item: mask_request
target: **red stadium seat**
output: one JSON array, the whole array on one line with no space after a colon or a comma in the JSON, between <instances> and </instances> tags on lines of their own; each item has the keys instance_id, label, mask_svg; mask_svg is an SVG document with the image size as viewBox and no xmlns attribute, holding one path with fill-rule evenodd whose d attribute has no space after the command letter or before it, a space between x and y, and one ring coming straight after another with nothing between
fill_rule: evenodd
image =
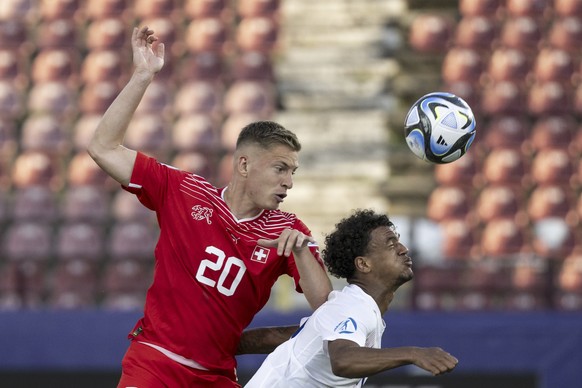
<instances>
[{"instance_id":1,"label":"red stadium seat","mask_svg":"<svg viewBox=\"0 0 582 388\"><path fill-rule=\"evenodd\" d=\"M153 261L153 255L158 233L153 226L137 221L129 222L115 223L111 229L108 244L110 256L113 260L137 260L151 262Z\"/></svg>"},{"instance_id":2,"label":"red stadium seat","mask_svg":"<svg viewBox=\"0 0 582 388\"><path fill-rule=\"evenodd\" d=\"M452 19L441 15L426 13L417 16L413 19L409 28L408 42L413 49L421 53L440 54L444 53L449 47L451 43L454 29Z\"/></svg>"},{"instance_id":3,"label":"red stadium seat","mask_svg":"<svg viewBox=\"0 0 582 388\"><path fill-rule=\"evenodd\" d=\"M489 52L492 48L492 44L498 35L497 20L489 16L474 16L472 17L463 17L459 22L456 29L454 41L455 45L460 47L471 48L483 52Z\"/></svg>"},{"instance_id":4,"label":"red stadium seat","mask_svg":"<svg viewBox=\"0 0 582 388\"><path fill-rule=\"evenodd\" d=\"M571 83L575 74L575 62L573 56L568 52L564 50L556 48L545 48L540 51L536 57L534 62L533 75L534 79L538 82L546 82L553 81L567 84Z\"/></svg>"},{"instance_id":5,"label":"red stadium seat","mask_svg":"<svg viewBox=\"0 0 582 388\"><path fill-rule=\"evenodd\" d=\"M211 52L202 52L200 53L188 53L181 62L179 78L182 82L201 81L219 84L223 84L226 71L224 67L222 56L220 54Z\"/></svg>"},{"instance_id":6,"label":"red stadium seat","mask_svg":"<svg viewBox=\"0 0 582 388\"><path fill-rule=\"evenodd\" d=\"M523 253L527 248L528 243L526 235L523 229L518 226L512 218L498 218L492 220L485 225L481 234L480 249L481 254L485 257L494 258L509 258Z\"/></svg>"},{"instance_id":7,"label":"red stadium seat","mask_svg":"<svg viewBox=\"0 0 582 388\"><path fill-rule=\"evenodd\" d=\"M31 79L35 84L55 81L64 83L71 87L76 88L77 84L79 60L78 56L73 51L57 48L47 48L39 52L35 57L32 62Z\"/></svg>"},{"instance_id":8,"label":"red stadium seat","mask_svg":"<svg viewBox=\"0 0 582 388\"><path fill-rule=\"evenodd\" d=\"M516 187L522 187L528 183L529 178L528 173L529 169L521 152L517 150L508 148L502 149L493 149L486 157L483 164L483 174L486 184L504 184Z\"/></svg>"},{"instance_id":9,"label":"red stadium seat","mask_svg":"<svg viewBox=\"0 0 582 388\"><path fill-rule=\"evenodd\" d=\"M12 217L16 222L29 221L33 222L50 223L56 221L58 216L57 196L55 192L48 187L39 185L21 188L16 190L13 195L12 208Z\"/></svg>"},{"instance_id":10,"label":"red stadium seat","mask_svg":"<svg viewBox=\"0 0 582 388\"><path fill-rule=\"evenodd\" d=\"M447 83L463 81L473 83L478 83L484 67L481 56L478 51L468 48L453 48L448 51L444 58L441 70L443 80Z\"/></svg>"},{"instance_id":11,"label":"red stadium seat","mask_svg":"<svg viewBox=\"0 0 582 388\"><path fill-rule=\"evenodd\" d=\"M52 308L65 309L69 309L83 307L94 307L96 303L97 282L98 280L96 263L89 262L84 260L69 260L71 261L58 262L53 272L51 292L48 303Z\"/></svg>"},{"instance_id":12,"label":"red stadium seat","mask_svg":"<svg viewBox=\"0 0 582 388\"><path fill-rule=\"evenodd\" d=\"M523 50L530 54L536 53L542 41L544 35L540 25L534 18L525 16L521 17L508 18L504 23L500 35L500 44L504 46Z\"/></svg>"},{"instance_id":13,"label":"red stadium seat","mask_svg":"<svg viewBox=\"0 0 582 388\"><path fill-rule=\"evenodd\" d=\"M200 152L192 151L185 151L181 152L177 152L172 161L171 165L181 170L186 171L211 179L214 172L214 164L212 159L210 159L208 155Z\"/></svg>"},{"instance_id":14,"label":"red stadium seat","mask_svg":"<svg viewBox=\"0 0 582 388\"><path fill-rule=\"evenodd\" d=\"M275 77L271 60L269 55L265 53L254 51L243 52L238 55L231 69L232 76L234 80L242 80L265 81L274 82Z\"/></svg>"},{"instance_id":15,"label":"red stadium seat","mask_svg":"<svg viewBox=\"0 0 582 388\"><path fill-rule=\"evenodd\" d=\"M548 185L559 185L567 187L574 183L573 179L575 176L575 168L570 155L566 149L548 149L540 150L533 158L531 166L531 173L532 179L535 184Z\"/></svg>"},{"instance_id":16,"label":"red stadium seat","mask_svg":"<svg viewBox=\"0 0 582 388\"><path fill-rule=\"evenodd\" d=\"M577 55L579 48L579 43L582 38L582 18L578 17L563 17L559 18L555 18L549 30L546 34L548 43L552 46L558 48L571 52Z\"/></svg>"},{"instance_id":17,"label":"red stadium seat","mask_svg":"<svg viewBox=\"0 0 582 388\"><path fill-rule=\"evenodd\" d=\"M473 16L496 16L500 9L502 4L502 0L459 0L459 11L463 18Z\"/></svg>"},{"instance_id":18,"label":"red stadium seat","mask_svg":"<svg viewBox=\"0 0 582 388\"><path fill-rule=\"evenodd\" d=\"M53 115L43 114L41 115L31 116L27 118L23 125L20 144L23 150L28 151L38 151L58 157L62 157L70 151L71 147L69 139L69 134L63 123L57 120Z\"/></svg>"},{"instance_id":19,"label":"red stadium seat","mask_svg":"<svg viewBox=\"0 0 582 388\"><path fill-rule=\"evenodd\" d=\"M277 18L280 6L280 0L242 0L238 2L238 6L237 10L239 15L243 18L253 17L260 16L264 16L272 18Z\"/></svg>"},{"instance_id":20,"label":"red stadium seat","mask_svg":"<svg viewBox=\"0 0 582 388\"><path fill-rule=\"evenodd\" d=\"M262 116L269 117L275 110L275 92L273 84L267 82L237 81L230 86L224 97L224 110L227 115L245 113L253 113Z\"/></svg>"},{"instance_id":21,"label":"red stadium seat","mask_svg":"<svg viewBox=\"0 0 582 388\"><path fill-rule=\"evenodd\" d=\"M103 260L105 256L104 239L104 232L102 226L93 223L73 221L69 221L61 224L57 233L56 252L58 259L63 261L78 260L96 261Z\"/></svg>"},{"instance_id":22,"label":"red stadium seat","mask_svg":"<svg viewBox=\"0 0 582 388\"><path fill-rule=\"evenodd\" d=\"M135 0L133 7L133 11L136 17L143 20L144 19L155 17L165 17L169 18L173 16L178 16L175 14L183 12L177 6L177 0Z\"/></svg>"},{"instance_id":23,"label":"red stadium seat","mask_svg":"<svg viewBox=\"0 0 582 388\"><path fill-rule=\"evenodd\" d=\"M97 19L104 19L114 17L126 20L130 17L130 6L131 0L87 0L85 10L85 16L88 21L93 21Z\"/></svg>"},{"instance_id":24,"label":"red stadium seat","mask_svg":"<svg viewBox=\"0 0 582 388\"><path fill-rule=\"evenodd\" d=\"M5 120L15 120L21 118L26 112L24 100L25 96L24 91L20 89L8 80L0 81L0 117Z\"/></svg>"},{"instance_id":25,"label":"red stadium seat","mask_svg":"<svg viewBox=\"0 0 582 388\"><path fill-rule=\"evenodd\" d=\"M507 0L505 5L505 9L508 17L520 17L524 16L531 17L535 19L542 19L550 17L549 14L551 10L550 0L535 0L531 1L511 0Z\"/></svg>"},{"instance_id":26,"label":"red stadium seat","mask_svg":"<svg viewBox=\"0 0 582 388\"><path fill-rule=\"evenodd\" d=\"M18 51L9 49L4 49L0 48L0 82L8 81L18 90L24 90L30 85L30 78L28 75L28 70L25 66L25 61Z\"/></svg>"},{"instance_id":27,"label":"red stadium seat","mask_svg":"<svg viewBox=\"0 0 582 388\"><path fill-rule=\"evenodd\" d=\"M98 50L105 50L109 49L121 52L128 47L131 29L127 27L126 22L120 18L115 16L109 18L93 20L87 27L86 32L86 47L89 51Z\"/></svg>"},{"instance_id":28,"label":"red stadium seat","mask_svg":"<svg viewBox=\"0 0 582 388\"><path fill-rule=\"evenodd\" d=\"M516 223L523 224L520 220L524 219L524 210L521 205L525 199L517 190L511 187L502 185L488 185L479 193L476 202L476 214L478 219L481 223L485 224L495 219L505 217L515 220Z\"/></svg>"},{"instance_id":29,"label":"red stadium seat","mask_svg":"<svg viewBox=\"0 0 582 388\"><path fill-rule=\"evenodd\" d=\"M17 188L39 185L50 187L53 191L57 191L61 189L64 182L63 168L56 159L52 158L45 153L36 151L26 151L18 154L16 158L11 172L12 184Z\"/></svg>"},{"instance_id":30,"label":"red stadium seat","mask_svg":"<svg viewBox=\"0 0 582 388\"><path fill-rule=\"evenodd\" d=\"M136 115L152 115L155 111L155 114L160 116L160 118L170 119L173 114L172 97L172 93L171 89L166 82L159 80L155 80L149 85L136 110Z\"/></svg>"},{"instance_id":31,"label":"red stadium seat","mask_svg":"<svg viewBox=\"0 0 582 388\"><path fill-rule=\"evenodd\" d=\"M115 193L111 203L111 214L115 222L123 223L136 221L152 225L155 224L156 220L155 212L149 209L142 204L135 195L124 190L120 190Z\"/></svg>"},{"instance_id":32,"label":"red stadium seat","mask_svg":"<svg viewBox=\"0 0 582 388\"><path fill-rule=\"evenodd\" d=\"M85 151L80 151L73 155L73 156L69 163L66 178L67 183L70 187L90 185L91 186L98 186L110 190L119 188L119 184L97 165Z\"/></svg>"},{"instance_id":33,"label":"red stadium seat","mask_svg":"<svg viewBox=\"0 0 582 388\"><path fill-rule=\"evenodd\" d=\"M574 97L571 92L569 87L554 81L548 81L544 82L537 82L532 85L528 93L527 100L527 108L530 113L538 117L552 115L561 115L571 112L574 104Z\"/></svg>"},{"instance_id":34,"label":"red stadium seat","mask_svg":"<svg viewBox=\"0 0 582 388\"><path fill-rule=\"evenodd\" d=\"M121 54L117 50L109 49L102 50L96 49L91 51L85 56L81 67L80 76L80 81L84 84L91 84L106 81L112 82L121 86L127 77L127 73L128 65Z\"/></svg>"},{"instance_id":35,"label":"red stadium seat","mask_svg":"<svg viewBox=\"0 0 582 388\"><path fill-rule=\"evenodd\" d=\"M558 148L568 150L573 154L576 148L571 145L574 139L574 134L577 130L574 118L568 115L561 115L557 116L552 116L542 117L535 121L531 130L530 138L531 148L535 151Z\"/></svg>"},{"instance_id":36,"label":"red stadium seat","mask_svg":"<svg viewBox=\"0 0 582 388\"><path fill-rule=\"evenodd\" d=\"M232 14L231 8L227 0L185 0L183 6L186 16L192 19L196 19L210 17L216 17L226 21Z\"/></svg>"},{"instance_id":37,"label":"red stadium seat","mask_svg":"<svg viewBox=\"0 0 582 388\"><path fill-rule=\"evenodd\" d=\"M97 186L78 186L68 188L64 191L62 200L60 204L60 214L65 222L85 222L103 224L109 219L109 198L106 190Z\"/></svg>"},{"instance_id":38,"label":"red stadium seat","mask_svg":"<svg viewBox=\"0 0 582 388\"><path fill-rule=\"evenodd\" d=\"M481 98L481 104L480 109L484 114L492 116L503 115L520 115L526 113L526 107L523 102L527 99L524 91L517 82L503 81L500 82L496 82L486 86L483 90Z\"/></svg>"},{"instance_id":39,"label":"red stadium seat","mask_svg":"<svg viewBox=\"0 0 582 388\"><path fill-rule=\"evenodd\" d=\"M530 193L527 205L527 209L528 217L533 221L537 221L543 219L555 217L561 218L565 220L570 219L578 219L575 215L573 199L571 197L571 191L563 187L555 185L545 185L535 187L533 191Z\"/></svg>"},{"instance_id":40,"label":"red stadium seat","mask_svg":"<svg viewBox=\"0 0 582 388\"><path fill-rule=\"evenodd\" d=\"M34 221L29 221L25 222L19 222L10 224L4 233L3 240L3 257L9 261L34 261L47 262L52 258L54 253L53 246L53 235L51 226L47 224Z\"/></svg>"},{"instance_id":41,"label":"red stadium seat","mask_svg":"<svg viewBox=\"0 0 582 388\"><path fill-rule=\"evenodd\" d=\"M243 51L256 51L270 53L276 49L278 44L279 28L275 20L267 17L251 17L247 18L244 18L239 22L236 33L236 39L237 47Z\"/></svg>"},{"instance_id":42,"label":"red stadium seat","mask_svg":"<svg viewBox=\"0 0 582 388\"><path fill-rule=\"evenodd\" d=\"M185 31L185 37L186 49L191 53L196 53L210 52L221 55L224 55L229 48L230 43L227 28L225 24L221 19L209 17L194 20L189 23Z\"/></svg>"},{"instance_id":43,"label":"red stadium seat","mask_svg":"<svg viewBox=\"0 0 582 388\"><path fill-rule=\"evenodd\" d=\"M41 20L53 20L62 18L71 19L77 19L80 11L80 0L40 0L39 5L39 16Z\"/></svg>"},{"instance_id":44,"label":"red stadium seat","mask_svg":"<svg viewBox=\"0 0 582 388\"><path fill-rule=\"evenodd\" d=\"M153 277L151 272L149 263L133 260L123 260L108 263L104 270L102 288L108 293L145 293L152 281Z\"/></svg>"},{"instance_id":45,"label":"red stadium seat","mask_svg":"<svg viewBox=\"0 0 582 388\"><path fill-rule=\"evenodd\" d=\"M553 9L557 17L582 17L582 3L578 0L553 0Z\"/></svg>"},{"instance_id":46,"label":"red stadium seat","mask_svg":"<svg viewBox=\"0 0 582 388\"><path fill-rule=\"evenodd\" d=\"M45 82L34 85L29 92L27 106L29 113L40 114L49 114L60 120L66 121L71 119L78 113L76 101L76 90L68 85L64 82L52 81L54 82Z\"/></svg>"},{"instance_id":47,"label":"red stadium seat","mask_svg":"<svg viewBox=\"0 0 582 388\"><path fill-rule=\"evenodd\" d=\"M24 21L28 22L32 20L35 16L36 12L36 8L34 2L30 0L4 0L2 5L3 5L0 9L0 20L6 20L4 21L13 20Z\"/></svg>"},{"instance_id":48,"label":"red stadium seat","mask_svg":"<svg viewBox=\"0 0 582 388\"><path fill-rule=\"evenodd\" d=\"M467 192L480 187L481 181L478 163L473 153L467 153L460 159L452 163L435 165L434 170L434 175L436 180L439 185L450 186L455 186L463 188Z\"/></svg>"},{"instance_id":49,"label":"red stadium seat","mask_svg":"<svg viewBox=\"0 0 582 388\"><path fill-rule=\"evenodd\" d=\"M86 85L81 93L78 104L81 114L103 114L120 92L120 87L115 82L109 81L103 81Z\"/></svg>"},{"instance_id":50,"label":"red stadium seat","mask_svg":"<svg viewBox=\"0 0 582 388\"><path fill-rule=\"evenodd\" d=\"M237 114L233 114L229 115L222 125L221 136L221 144L224 149L230 152L234 151L238 137L243 127L253 122L254 122L266 119L266 117L253 113L241 113Z\"/></svg>"},{"instance_id":51,"label":"red stadium seat","mask_svg":"<svg viewBox=\"0 0 582 388\"><path fill-rule=\"evenodd\" d=\"M442 251L446 260L466 260L468 261L475 258L477 247L476 233L471 223L461 219L448 219L440 223L443 233Z\"/></svg>"},{"instance_id":52,"label":"red stadium seat","mask_svg":"<svg viewBox=\"0 0 582 388\"><path fill-rule=\"evenodd\" d=\"M174 112L179 116L197 113L211 116L216 119L221 119L223 112L223 108L222 104L223 98L223 91L221 87L213 83L204 81L190 81L181 86L176 93L174 101Z\"/></svg>"},{"instance_id":53,"label":"red stadium seat","mask_svg":"<svg viewBox=\"0 0 582 388\"><path fill-rule=\"evenodd\" d=\"M511 115L494 117L486 125L482 139L477 143L475 143L476 148L480 149L486 156L491 150L506 148L517 150L525 154L529 153L529 133L531 125L529 121L525 116Z\"/></svg>"},{"instance_id":54,"label":"red stadium seat","mask_svg":"<svg viewBox=\"0 0 582 388\"><path fill-rule=\"evenodd\" d=\"M81 115L73 125L72 136L72 145L75 152L82 151L86 150L89 143L98 125L101 120L102 116L97 114L89 114L87 115Z\"/></svg>"},{"instance_id":55,"label":"red stadium seat","mask_svg":"<svg viewBox=\"0 0 582 388\"><path fill-rule=\"evenodd\" d=\"M172 144L172 148L178 151L192 151L209 152L218 151L219 141L218 129L213 119L207 115L199 114L182 115L175 123L172 129L171 138Z\"/></svg>"},{"instance_id":56,"label":"red stadium seat","mask_svg":"<svg viewBox=\"0 0 582 388\"><path fill-rule=\"evenodd\" d=\"M439 222L445 221L449 219L467 219L471 208L471 202L467 192L460 187L452 186L437 186L431 193L429 196L427 206L427 215L432 221Z\"/></svg>"},{"instance_id":57,"label":"red stadium seat","mask_svg":"<svg viewBox=\"0 0 582 388\"><path fill-rule=\"evenodd\" d=\"M492 51L488 66L486 73L486 77L489 81L494 83L508 81L520 84L524 84L530 70L530 62L529 58L524 51L517 48L505 47L499 47Z\"/></svg>"},{"instance_id":58,"label":"red stadium seat","mask_svg":"<svg viewBox=\"0 0 582 388\"><path fill-rule=\"evenodd\" d=\"M80 44L80 26L78 26L74 20L65 18L61 18L53 20L48 20L40 23L35 30L36 41L37 47L43 49L56 48L60 48L73 50L77 50Z\"/></svg>"},{"instance_id":59,"label":"red stadium seat","mask_svg":"<svg viewBox=\"0 0 582 388\"><path fill-rule=\"evenodd\" d=\"M143 111L132 119L128 127L124 141L129 148L139 150L160 160L165 160L170 150L170 139L167 122L162 116L157 114L157 110L149 110L147 114ZM149 112L156 112L155 114Z\"/></svg>"}]
</instances>

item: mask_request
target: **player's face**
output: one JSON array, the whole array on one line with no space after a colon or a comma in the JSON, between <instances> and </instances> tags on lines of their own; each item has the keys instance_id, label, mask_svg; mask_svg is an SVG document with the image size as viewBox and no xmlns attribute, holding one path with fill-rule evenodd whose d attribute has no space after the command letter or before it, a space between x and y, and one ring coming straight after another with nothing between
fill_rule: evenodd
<instances>
[{"instance_id":1,"label":"player's face","mask_svg":"<svg viewBox=\"0 0 582 388\"><path fill-rule=\"evenodd\" d=\"M408 281L413 278L412 264L412 260L408 254L408 248L400 242L398 234L392 229L388 227L379 227L371 232L371 239L369 247L369 255L375 260L374 271L379 278L392 284L398 286Z\"/></svg>"},{"instance_id":2,"label":"player's face","mask_svg":"<svg viewBox=\"0 0 582 388\"><path fill-rule=\"evenodd\" d=\"M287 191L293 187L293 175L298 167L298 153L283 145L278 145L267 150L263 149L257 149L249 159L248 194L259 208L272 210L277 209L287 195Z\"/></svg>"}]
</instances>

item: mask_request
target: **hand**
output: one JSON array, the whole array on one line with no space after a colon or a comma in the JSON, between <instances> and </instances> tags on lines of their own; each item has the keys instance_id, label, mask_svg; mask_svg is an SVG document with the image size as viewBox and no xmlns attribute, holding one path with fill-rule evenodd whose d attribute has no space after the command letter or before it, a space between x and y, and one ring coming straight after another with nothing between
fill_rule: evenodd
<instances>
[{"instance_id":1,"label":"hand","mask_svg":"<svg viewBox=\"0 0 582 388\"><path fill-rule=\"evenodd\" d=\"M261 239L257 241L258 244L265 247L277 247L277 254L280 256L285 255L283 256L290 257L291 252L298 253L302 249L307 247L308 243L316 243L313 237L306 235L299 231L294 229L285 229L278 238L273 240Z\"/></svg>"},{"instance_id":2,"label":"hand","mask_svg":"<svg viewBox=\"0 0 582 388\"><path fill-rule=\"evenodd\" d=\"M437 347L433 348L414 348L413 353L413 363L419 367L426 370L436 376L450 371L456 367L458 360L450 354Z\"/></svg>"},{"instance_id":3,"label":"hand","mask_svg":"<svg viewBox=\"0 0 582 388\"><path fill-rule=\"evenodd\" d=\"M164 56L165 48L163 43L157 43L158 38L154 35L154 31L145 26L140 29L134 26L132 37L133 62L136 68L136 72L141 72L152 75L160 71L164 64Z\"/></svg>"}]
</instances>

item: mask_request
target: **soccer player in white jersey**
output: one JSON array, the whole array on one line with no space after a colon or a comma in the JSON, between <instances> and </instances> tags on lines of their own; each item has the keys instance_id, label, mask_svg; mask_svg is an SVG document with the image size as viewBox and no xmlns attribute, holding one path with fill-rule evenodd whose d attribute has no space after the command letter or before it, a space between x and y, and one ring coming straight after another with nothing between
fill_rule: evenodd
<instances>
[{"instance_id":1,"label":"soccer player in white jersey","mask_svg":"<svg viewBox=\"0 0 582 388\"><path fill-rule=\"evenodd\" d=\"M160 236L155 249L155 270L153 282L147 293L143 318L139 320L129 334L131 342L122 362L122 374L118 387L156 388L161 387L201 387L224 388L240 387L236 375L236 352L257 352L257 346L269 339L278 345L285 340L277 336L248 339L243 332L255 315L268 301L272 286L280 276L286 274L293 278L298 291L302 291L313 309L324 303L332 287L319 257L316 244L309 230L295 214L281 211L279 207L293 185L293 175L299 165L297 156L301 146L294 134L277 123L262 121L247 125L239 135L233 160L233 175L227 187L216 188L203 177L168 166L142 153L123 146L125 132L148 86L164 62L164 47L148 27L134 28L132 39L134 71L130 80L104 114L89 144L88 151L100 167L136 196L147 207L155 211L160 229Z\"/></svg>"},{"instance_id":2,"label":"soccer player in white jersey","mask_svg":"<svg viewBox=\"0 0 582 388\"><path fill-rule=\"evenodd\" d=\"M326 302L309 317L302 320L299 330L287 341L278 347L265 360L260 368L244 388L283 388L359 387L363 385L367 377L386 370L409 364L413 364L436 375L451 371L458 362L456 358L439 348L402 347L398 348L381 348L381 340L385 325L382 317L400 286L413 278L412 261L408 254L408 249L400 241L394 225L386 215L378 214L371 210L359 210L338 223L335 231L326 237L326 245L322 255L329 272L336 277L345 278L349 284L340 291L333 291Z\"/></svg>"}]
</instances>

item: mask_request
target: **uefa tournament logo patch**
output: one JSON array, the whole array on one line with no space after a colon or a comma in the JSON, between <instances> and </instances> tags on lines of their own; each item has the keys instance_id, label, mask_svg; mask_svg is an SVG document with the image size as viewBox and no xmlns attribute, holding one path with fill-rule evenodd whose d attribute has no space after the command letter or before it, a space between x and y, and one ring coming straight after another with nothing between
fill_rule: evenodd
<instances>
[{"instance_id":1,"label":"uefa tournament logo patch","mask_svg":"<svg viewBox=\"0 0 582 388\"><path fill-rule=\"evenodd\" d=\"M355 333L357 329L357 325L356 321L352 318L351 317L347 319L338 324L334 329L334 331L339 333L340 334L351 334Z\"/></svg>"},{"instance_id":2,"label":"uefa tournament logo patch","mask_svg":"<svg viewBox=\"0 0 582 388\"><path fill-rule=\"evenodd\" d=\"M266 263L270 253L270 249L262 247L257 245L255 248L251 257L251 261L253 261L265 264Z\"/></svg>"}]
</instances>

